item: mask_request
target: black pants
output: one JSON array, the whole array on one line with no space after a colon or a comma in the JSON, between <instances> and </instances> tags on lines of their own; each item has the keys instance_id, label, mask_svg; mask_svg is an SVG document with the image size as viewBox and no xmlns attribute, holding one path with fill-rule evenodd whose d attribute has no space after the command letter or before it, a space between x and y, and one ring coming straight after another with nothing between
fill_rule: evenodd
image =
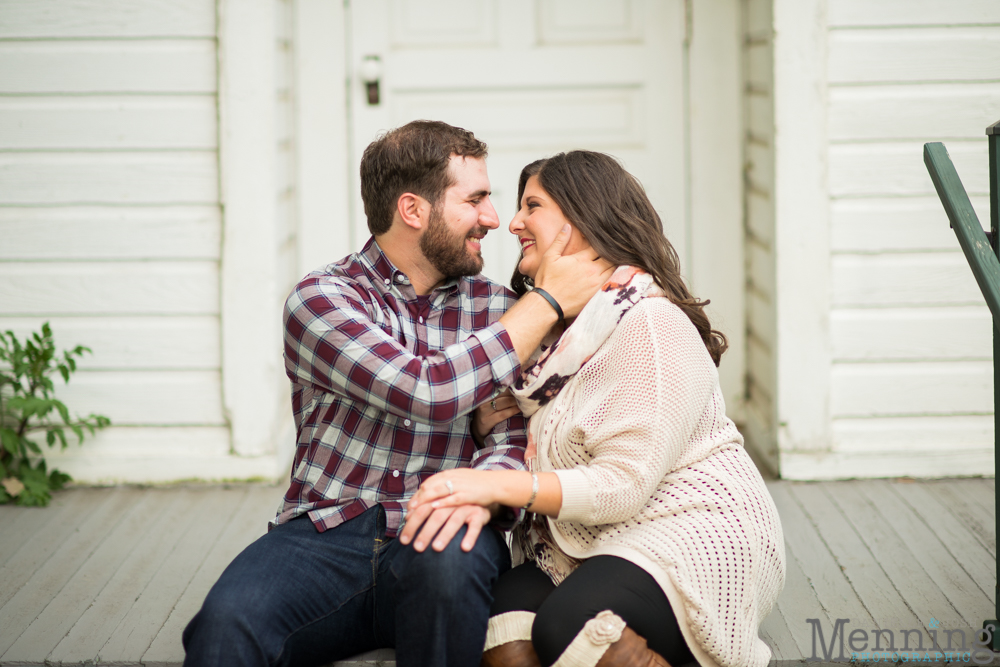
<instances>
[{"instance_id":1,"label":"black pants","mask_svg":"<svg viewBox=\"0 0 1000 667\"><path fill-rule=\"evenodd\" d=\"M671 665L680 666L695 660L687 646L668 600L654 578L644 570L628 561L614 556L596 556L585 561L557 587L533 562L528 562L509 571L500 577L494 586L494 600L490 612L491 616L513 611L527 611L537 613L532 629L532 641L542 664L547 667L555 662L588 621L604 610L610 610L622 618L631 629L647 640L649 647L664 657Z\"/></svg>"}]
</instances>

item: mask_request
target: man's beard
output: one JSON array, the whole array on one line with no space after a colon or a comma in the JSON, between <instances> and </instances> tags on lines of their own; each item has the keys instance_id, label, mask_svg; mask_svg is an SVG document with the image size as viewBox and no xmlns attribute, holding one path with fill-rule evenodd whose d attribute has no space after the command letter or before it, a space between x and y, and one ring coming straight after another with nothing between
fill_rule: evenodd
<instances>
[{"instance_id":1,"label":"man's beard","mask_svg":"<svg viewBox=\"0 0 1000 667\"><path fill-rule=\"evenodd\" d=\"M442 274L448 278L478 274L482 270L483 260L481 252L471 253L466 246L466 240L472 236L483 236L489 231L486 227L478 226L466 234L461 236L451 232L444 220L440 210L436 206L431 211L427 229L419 241L419 247L426 259Z\"/></svg>"}]
</instances>

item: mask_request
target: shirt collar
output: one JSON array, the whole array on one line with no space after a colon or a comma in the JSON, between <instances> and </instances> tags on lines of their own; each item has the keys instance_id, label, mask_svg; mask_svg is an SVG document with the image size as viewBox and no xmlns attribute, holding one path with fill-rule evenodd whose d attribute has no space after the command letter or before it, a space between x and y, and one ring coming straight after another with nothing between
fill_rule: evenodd
<instances>
[{"instance_id":1,"label":"shirt collar","mask_svg":"<svg viewBox=\"0 0 1000 667\"><path fill-rule=\"evenodd\" d=\"M400 286L410 286L410 279L391 262L381 249L374 237L370 237L360 255L367 266L374 276L374 282L386 291L390 291L393 285ZM446 280L427 295L433 299L437 292L442 291L448 293L458 290L461 277L453 277ZM415 295L411 289L407 293Z\"/></svg>"}]
</instances>

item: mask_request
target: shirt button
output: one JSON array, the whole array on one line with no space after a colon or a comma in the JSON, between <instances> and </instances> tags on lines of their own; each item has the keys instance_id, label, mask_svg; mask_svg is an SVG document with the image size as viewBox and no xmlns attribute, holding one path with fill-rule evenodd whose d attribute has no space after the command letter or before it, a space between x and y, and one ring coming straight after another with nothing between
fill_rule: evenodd
<instances>
[{"instance_id":1,"label":"shirt button","mask_svg":"<svg viewBox=\"0 0 1000 667\"><path fill-rule=\"evenodd\" d=\"M421 315L420 317L419 315L418 320L420 324L424 324L424 319Z\"/></svg>"},{"instance_id":2,"label":"shirt button","mask_svg":"<svg viewBox=\"0 0 1000 667\"><path fill-rule=\"evenodd\" d=\"M392 475L394 478L398 478L400 473L399 472L398 470L394 470L392 473Z\"/></svg>"},{"instance_id":3,"label":"shirt button","mask_svg":"<svg viewBox=\"0 0 1000 667\"><path fill-rule=\"evenodd\" d=\"M404 420L404 425L406 426L410 426L411 424L411 420L407 419Z\"/></svg>"},{"instance_id":4,"label":"shirt button","mask_svg":"<svg viewBox=\"0 0 1000 667\"><path fill-rule=\"evenodd\" d=\"M387 285L389 285L391 281L387 278L384 279L384 284Z\"/></svg>"}]
</instances>

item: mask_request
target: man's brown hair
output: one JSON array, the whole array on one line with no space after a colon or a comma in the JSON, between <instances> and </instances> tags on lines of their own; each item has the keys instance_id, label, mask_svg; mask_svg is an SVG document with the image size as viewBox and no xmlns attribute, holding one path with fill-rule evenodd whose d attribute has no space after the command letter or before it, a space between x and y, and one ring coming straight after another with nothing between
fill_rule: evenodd
<instances>
[{"instance_id":1,"label":"man's brown hair","mask_svg":"<svg viewBox=\"0 0 1000 667\"><path fill-rule=\"evenodd\" d=\"M361 192L369 230L373 235L378 236L389 231L398 199L403 194L409 192L424 198L434 206L438 204L447 188L453 184L448 168L450 157L454 155L473 158L486 158L487 146L468 131L440 121L417 120L389 131L379 137L365 149L360 166Z\"/></svg>"}]
</instances>

